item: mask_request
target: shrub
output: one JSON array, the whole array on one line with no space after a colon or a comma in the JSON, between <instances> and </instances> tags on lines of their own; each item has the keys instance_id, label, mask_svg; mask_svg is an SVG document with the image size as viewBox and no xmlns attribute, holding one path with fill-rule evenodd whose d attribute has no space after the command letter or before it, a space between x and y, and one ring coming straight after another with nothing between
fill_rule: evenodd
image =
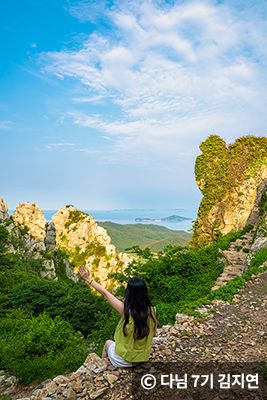
<instances>
[{"instance_id":1,"label":"shrub","mask_svg":"<svg viewBox=\"0 0 267 400\"><path fill-rule=\"evenodd\" d=\"M78 368L84 361L87 355L87 351L84 340L74 330L68 322L63 320L58 316L54 319L50 318L46 313L41 314L37 317L33 317L32 315L21 310L15 310L0 321L0 368L4 368L9 370L19 378L23 383L28 383L34 380L41 381L59 374L64 374Z\"/></svg>"},{"instance_id":2,"label":"shrub","mask_svg":"<svg viewBox=\"0 0 267 400\"><path fill-rule=\"evenodd\" d=\"M14 287L10 293L10 303L15 308L23 307L33 312L33 316L37 316L44 311L52 318L60 316L71 323L75 330L82 332L85 337L94 329L97 321L97 316L98 311L109 316L111 311L111 307L104 298L98 296L92 293L91 289L87 287L72 283L60 282L40 279L28 282L24 282Z\"/></svg>"}]
</instances>

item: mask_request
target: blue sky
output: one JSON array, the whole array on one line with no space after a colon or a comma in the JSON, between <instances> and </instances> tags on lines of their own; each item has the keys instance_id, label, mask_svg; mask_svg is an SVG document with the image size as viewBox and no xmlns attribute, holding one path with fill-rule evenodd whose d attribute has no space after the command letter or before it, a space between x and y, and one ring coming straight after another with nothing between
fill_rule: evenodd
<instances>
[{"instance_id":1,"label":"blue sky","mask_svg":"<svg viewBox=\"0 0 267 400\"><path fill-rule=\"evenodd\" d=\"M123 1L10 0L0 4L1 59L0 68L0 82L1 188L0 195L12 210L20 202L35 202L43 209L56 209L66 204L72 204L81 209L146 208L197 208L201 197L194 179L194 161L199 152L199 144L211 134L218 134L229 143L241 136L251 134L259 136L266 136L267 80L266 67L267 45L266 1Z\"/></svg>"}]
</instances>

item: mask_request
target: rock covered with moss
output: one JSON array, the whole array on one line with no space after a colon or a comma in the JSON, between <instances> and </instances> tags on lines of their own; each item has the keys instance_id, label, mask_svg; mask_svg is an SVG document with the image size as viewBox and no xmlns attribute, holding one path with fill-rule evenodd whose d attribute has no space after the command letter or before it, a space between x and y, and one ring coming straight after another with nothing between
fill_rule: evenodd
<instances>
[{"instance_id":1,"label":"rock covered with moss","mask_svg":"<svg viewBox=\"0 0 267 400\"><path fill-rule=\"evenodd\" d=\"M45 218L42 210L39 210L38 205L32 203L26 202L28 203L21 203L16 207L16 211L12 215L12 219L17 222L22 226L28 228L30 233L32 237L38 241L44 241L46 234L46 226L47 222Z\"/></svg>"},{"instance_id":2,"label":"rock covered with moss","mask_svg":"<svg viewBox=\"0 0 267 400\"><path fill-rule=\"evenodd\" d=\"M198 212L198 217L194 224L194 230L192 242L194 246L200 246L208 243L215 239L219 231L223 234L229 233L232 230L237 230L242 228L248 223L248 219L252 216L252 212L256 198L258 188L267 177L267 138L251 136L238 138L234 143L227 146L224 140L215 135L211 135L207 140L201 143L200 147L202 154L197 157L195 167L196 182L201 191L203 196Z\"/></svg>"},{"instance_id":3,"label":"rock covered with moss","mask_svg":"<svg viewBox=\"0 0 267 400\"><path fill-rule=\"evenodd\" d=\"M84 264L91 272L93 277L100 282L101 286L112 288L116 282L107 278L109 273L114 272L121 272L128 264L130 260L126 254L117 253L115 246L111 245L111 240L106 231L96 223L92 217L78 210L71 205L62 207L52 218L52 222L55 226L56 234L57 247L66 252L76 272L80 264Z\"/></svg>"}]
</instances>

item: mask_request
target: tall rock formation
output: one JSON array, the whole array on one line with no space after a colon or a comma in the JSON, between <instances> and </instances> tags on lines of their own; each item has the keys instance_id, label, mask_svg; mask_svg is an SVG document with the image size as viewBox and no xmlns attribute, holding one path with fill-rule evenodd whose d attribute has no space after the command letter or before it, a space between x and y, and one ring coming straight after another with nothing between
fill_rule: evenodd
<instances>
[{"instance_id":1,"label":"tall rock formation","mask_svg":"<svg viewBox=\"0 0 267 400\"><path fill-rule=\"evenodd\" d=\"M63 206L52 218L52 222L48 223L44 217L43 211L38 209L38 205L31 203L19 203L11 218L7 214L8 208L5 202L0 198L0 224L4 224L9 233L9 251L20 255L26 259L34 258L42 261L43 270L41 272L41 276L51 279L57 279L56 275L55 264L60 263L64 265L66 274L69 278L77 283L78 277L73 270L82 264L89 268L94 278L99 281L102 286L110 288L114 287L116 283L114 279L107 279L109 272L121 272L128 264L130 260L126 254L118 253L113 245L105 229L97 225L92 217L78 210L72 206Z\"/></svg>"},{"instance_id":2,"label":"tall rock formation","mask_svg":"<svg viewBox=\"0 0 267 400\"><path fill-rule=\"evenodd\" d=\"M194 230L192 244L196 246L200 246L208 243L216 239L216 235L220 232L224 234L228 233L232 230L237 230L243 228L246 224L251 222L256 223L255 216L257 213L257 203L259 203L266 187L267 169L267 138L250 136L237 139L234 143L227 146L224 140L215 135L211 135L207 140L201 143L200 147L202 154L197 157L195 167L196 182L201 191L203 196L198 212L198 217L194 224Z\"/></svg>"},{"instance_id":3,"label":"tall rock formation","mask_svg":"<svg viewBox=\"0 0 267 400\"><path fill-rule=\"evenodd\" d=\"M0 198L0 221L4 221L9 219L10 218L8 212L8 207L4 200Z\"/></svg>"},{"instance_id":4,"label":"tall rock formation","mask_svg":"<svg viewBox=\"0 0 267 400\"><path fill-rule=\"evenodd\" d=\"M112 288L115 284L114 280L106 278L110 272L121 272L128 264L130 260L126 254L119 254L111 243L111 240L106 231L97 224L92 217L78 210L72 206L63 206L52 218L52 222L55 226L56 234L57 247L67 253L69 259L76 270L78 269L79 265L84 264L91 272L93 277L100 282L101 286Z\"/></svg>"},{"instance_id":5,"label":"tall rock formation","mask_svg":"<svg viewBox=\"0 0 267 400\"><path fill-rule=\"evenodd\" d=\"M12 215L12 219L24 227L26 226L29 230L32 237L38 241L44 241L46 234L46 227L47 221L45 220L43 211L38 209L38 205L29 202L27 203L21 203L16 207L16 211Z\"/></svg>"},{"instance_id":6,"label":"tall rock formation","mask_svg":"<svg viewBox=\"0 0 267 400\"><path fill-rule=\"evenodd\" d=\"M37 205L30 203L20 203L11 219L7 213L8 208L6 204L0 197L0 224L4 226L9 233L7 247L9 252L13 253L27 260L32 259L36 259L41 261L42 267L40 274L43 277L57 280L54 262L52 258L51 253L47 251L43 238L43 232L46 221L41 210L39 210Z\"/></svg>"}]
</instances>

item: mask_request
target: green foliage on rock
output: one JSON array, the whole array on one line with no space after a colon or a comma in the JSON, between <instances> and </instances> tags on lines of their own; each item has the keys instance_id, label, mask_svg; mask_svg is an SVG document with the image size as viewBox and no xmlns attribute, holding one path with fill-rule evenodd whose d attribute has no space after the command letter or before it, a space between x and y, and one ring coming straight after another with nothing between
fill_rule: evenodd
<instances>
[{"instance_id":1,"label":"green foliage on rock","mask_svg":"<svg viewBox=\"0 0 267 400\"><path fill-rule=\"evenodd\" d=\"M227 202L233 202L236 195L240 196L244 195L240 191L236 191L243 182L251 177L255 178L259 171L262 165L267 165L267 137L262 137L248 136L237 139L234 143L227 146L224 140L216 135L212 135L207 139L201 143L200 147L202 154L197 157L195 165L195 174L197 183L203 195L203 196L198 212L198 217L193 226L194 229L192 243L196 246L202 246L214 240L222 222L223 204L221 203L227 194ZM214 211L214 221L212 224L209 218L211 209L215 209L220 204L220 212Z\"/></svg>"},{"instance_id":2,"label":"green foliage on rock","mask_svg":"<svg viewBox=\"0 0 267 400\"><path fill-rule=\"evenodd\" d=\"M85 216L87 216L88 215L83 212L78 210L74 210L69 212L69 216L68 220L65 225L65 228L68 229L69 229L72 224L76 224L82 220Z\"/></svg>"}]
</instances>

